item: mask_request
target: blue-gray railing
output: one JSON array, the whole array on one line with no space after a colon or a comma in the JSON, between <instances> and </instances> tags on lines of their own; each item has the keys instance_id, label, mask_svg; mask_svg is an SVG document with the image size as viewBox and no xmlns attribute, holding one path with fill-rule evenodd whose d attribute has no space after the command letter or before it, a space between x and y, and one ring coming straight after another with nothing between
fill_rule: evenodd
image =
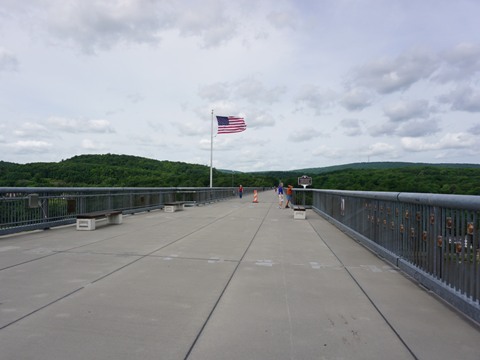
<instances>
[{"instance_id":1,"label":"blue-gray railing","mask_svg":"<svg viewBox=\"0 0 480 360\"><path fill-rule=\"evenodd\" d=\"M77 214L106 210L121 210L126 214L163 208L164 204L173 201L184 201L188 203L198 205L226 199L238 194L238 188L181 188L177 187L167 188L36 188L0 187L0 235L38 229L42 229L74 223ZM251 188L243 188L246 195L254 189Z\"/></svg>"},{"instance_id":2,"label":"blue-gray railing","mask_svg":"<svg viewBox=\"0 0 480 360\"><path fill-rule=\"evenodd\" d=\"M480 196L449 195L431 194L320 190L308 190L296 189L294 201L310 206L317 212L330 220L351 236L396 266L475 321L480 324L480 231Z\"/></svg>"},{"instance_id":3,"label":"blue-gray railing","mask_svg":"<svg viewBox=\"0 0 480 360\"><path fill-rule=\"evenodd\" d=\"M480 197L475 196L324 190L296 189L294 193L294 203L310 206L317 212L331 221L351 236L405 272L469 317L480 324L480 261L479 257ZM179 200L198 205L238 196L237 188L0 188L0 235L29 230L42 229L74 223L77 214L102 210L118 209L127 214L163 208L165 203ZM245 194L251 193L255 188L244 188Z\"/></svg>"}]
</instances>

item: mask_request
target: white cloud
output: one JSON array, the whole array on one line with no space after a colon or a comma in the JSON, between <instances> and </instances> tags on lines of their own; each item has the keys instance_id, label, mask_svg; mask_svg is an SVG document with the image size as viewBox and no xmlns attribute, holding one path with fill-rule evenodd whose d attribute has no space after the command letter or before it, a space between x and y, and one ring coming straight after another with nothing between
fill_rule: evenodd
<instances>
[{"instance_id":1,"label":"white cloud","mask_svg":"<svg viewBox=\"0 0 480 360\"><path fill-rule=\"evenodd\" d=\"M367 130L369 135L373 137L386 136L391 135L396 133L396 130L398 126L398 124L390 121L384 121L386 122L376 123L369 126L368 126Z\"/></svg>"},{"instance_id":2,"label":"white cloud","mask_svg":"<svg viewBox=\"0 0 480 360\"><path fill-rule=\"evenodd\" d=\"M85 53L94 53L97 49L107 50L116 44L124 42L145 43L157 43L160 39L159 30L169 27L169 17L171 13L167 7L162 7L163 3L140 0L133 0L125 1L115 0L107 2L96 0L87 2L70 0L59 2L53 2L46 8L50 34L59 39L68 41L80 46Z\"/></svg>"},{"instance_id":3,"label":"white cloud","mask_svg":"<svg viewBox=\"0 0 480 360\"><path fill-rule=\"evenodd\" d=\"M111 133L115 132L115 131L108 120L102 119L93 119L91 120L87 120L86 124L87 126L88 131L100 133Z\"/></svg>"},{"instance_id":4,"label":"white cloud","mask_svg":"<svg viewBox=\"0 0 480 360\"><path fill-rule=\"evenodd\" d=\"M228 151L233 150L238 151L238 138L239 134L216 135L214 134L213 142L214 154L220 152ZM210 146L211 142L209 137L208 139L205 138L200 140L199 145L199 149L206 150L210 151L211 147ZM218 161L218 156L214 156L216 161Z\"/></svg>"},{"instance_id":5,"label":"white cloud","mask_svg":"<svg viewBox=\"0 0 480 360\"><path fill-rule=\"evenodd\" d=\"M429 110L428 101L424 100L419 100L409 101L401 100L394 103L389 104L384 107L384 113L391 121L395 122L399 122L407 120L414 118L423 118L428 116Z\"/></svg>"},{"instance_id":6,"label":"white cloud","mask_svg":"<svg viewBox=\"0 0 480 360\"><path fill-rule=\"evenodd\" d=\"M480 124L477 124L468 129L468 133L472 134L473 135L480 135Z\"/></svg>"},{"instance_id":7,"label":"white cloud","mask_svg":"<svg viewBox=\"0 0 480 360\"><path fill-rule=\"evenodd\" d=\"M148 127L155 132L160 132L164 130L164 126L163 125L160 121L161 120L155 121L148 120L147 123Z\"/></svg>"},{"instance_id":8,"label":"white cloud","mask_svg":"<svg viewBox=\"0 0 480 360\"><path fill-rule=\"evenodd\" d=\"M83 139L81 143L81 147L85 150L90 151L100 151L106 149L106 147L103 143L95 141L91 139Z\"/></svg>"},{"instance_id":9,"label":"white cloud","mask_svg":"<svg viewBox=\"0 0 480 360\"><path fill-rule=\"evenodd\" d=\"M395 150L394 146L390 144L379 142L381 143L376 143L369 146L368 147L367 149L363 151L366 155L371 156L377 156L381 155L388 156L392 154Z\"/></svg>"},{"instance_id":10,"label":"white cloud","mask_svg":"<svg viewBox=\"0 0 480 360\"><path fill-rule=\"evenodd\" d=\"M208 139L204 138L200 140L198 144L198 148L202 150L206 150L210 151L211 149L211 143L210 139Z\"/></svg>"},{"instance_id":11,"label":"white cloud","mask_svg":"<svg viewBox=\"0 0 480 360\"><path fill-rule=\"evenodd\" d=\"M128 94L127 97L132 103L138 103L145 100L145 97L142 95L138 93L130 93L132 94Z\"/></svg>"},{"instance_id":12,"label":"white cloud","mask_svg":"<svg viewBox=\"0 0 480 360\"><path fill-rule=\"evenodd\" d=\"M50 150L52 148L52 144L48 142L35 140L22 140L7 144L8 147L12 149L15 153L19 154L40 153Z\"/></svg>"},{"instance_id":13,"label":"white cloud","mask_svg":"<svg viewBox=\"0 0 480 360\"><path fill-rule=\"evenodd\" d=\"M27 122L22 124L17 128L16 127L13 131L14 135L21 137L31 137L33 136L42 134L42 136L50 135L48 129L44 126L37 123Z\"/></svg>"},{"instance_id":14,"label":"white cloud","mask_svg":"<svg viewBox=\"0 0 480 360\"><path fill-rule=\"evenodd\" d=\"M445 95L439 96L439 101L444 103L449 104L452 110L472 112L480 112L480 89L475 89L469 86L462 85L453 90L449 93Z\"/></svg>"},{"instance_id":15,"label":"white cloud","mask_svg":"<svg viewBox=\"0 0 480 360\"><path fill-rule=\"evenodd\" d=\"M405 150L414 152L427 151L441 150L450 149L467 149L476 147L476 139L469 134L460 132L461 133L446 133L443 137L433 140L429 142L424 139L407 137L401 139L402 146Z\"/></svg>"},{"instance_id":16,"label":"white cloud","mask_svg":"<svg viewBox=\"0 0 480 360\"><path fill-rule=\"evenodd\" d=\"M256 128L257 129L265 127L271 127L275 126L276 123L275 118L272 114L261 110L255 110L251 112L246 116L245 115L245 120L248 129Z\"/></svg>"},{"instance_id":17,"label":"white cloud","mask_svg":"<svg viewBox=\"0 0 480 360\"><path fill-rule=\"evenodd\" d=\"M280 96L285 93L286 89L284 86L277 86L270 89L266 89L263 83L256 79L252 78L248 78L240 81L236 84L236 88L235 93L238 97L245 99L249 102L254 104L259 103L272 104L278 101Z\"/></svg>"},{"instance_id":18,"label":"white cloud","mask_svg":"<svg viewBox=\"0 0 480 360\"><path fill-rule=\"evenodd\" d=\"M312 150L312 155L318 157L330 159L339 159L343 158L348 154L345 154L345 150L341 148L328 146L326 145L322 145Z\"/></svg>"},{"instance_id":19,"label":"white cloud","mask_svg":"<svg viewBox=\"0 0 480 360\"><path fill-rule=\"evenodd\" d=\"M368 128L369 135L375 137L384 136L415 137L421 137L435 134L441 131L440 124L441 120L433 117L424 119L418 118L414 118L409 120L397 121L386 121L379 124L374 124Z\"/></svg>"},{"instance_id":20,"label":"white cloud","mask_svg":"<svg viewBox=\"0 0 480 360\"><path fill-rule=\"evenodd\" d=\"M286 87L279 85L268 89L263 82L253 77L249 77L231 83L225 82L219 82L201 86L197 94L202 98L212 101L224 101L233 98L239 100L245 100L250 103L255 104L266 104L270 105L279 101L280 97L286 92Z\"/></svg>"},{"instance_id":21,"label":"white cloud","mask_svg":"<svg viewBox=\"0 0 480 360\"><path fill-rule=\"evenodd\" d=\"M439 126L440 120L435 118L430 118L428 119L416 119L401 123L395 131L395 134L402 137L419 137L436 134L440 132L441 130Z\"/></svg>"},{"instance_id":22,"label":"white cloud","mask_svg":"<svg viewBox=\"0 0 480 360\"><path fill-rule=\"evenodd\" d=\"M356 88L348 91L343 95L341 99L341 103L347 110L354 111L362 110L372 104L372 97L367 91L363 89Z\"/></svg>"},{"instance_id":23,"label":"white cloud","mask_svg":"<svg viewBox=\"0 0 480 360\"><path fill-rule=\"evenodd\" d=\"M337 95L334 91L329 89L325 90L321 90L318 86L310 84L302 86L298 93L296 98L296 102L306 106L314 110L316 115L320 115L324 110L331 107L334 103L337 97Z\"/></svg>"},{"instance_id":24,"label":"white cloud","mask_svg":"<svg viewBox=\"0 0 480 360\"><path fill-rule=\"evenodd\" d=\"M340 122L340 127L344 128L344 133L349 136L357 136L362 134L363 132L361 125L361 122L357 119L342 119Z\"/></svg>"},{"instance_id":25,"label":"white cloud","mask_svg":"<svg viewBox=\"0 0 480 360\"><path fill-rule=\"evenodd\" d=\"M6 50L7 49L0 48L0 73L2 72L17 71L19 67L19 61L17 57L12 53L11 52Z\"/></svg>"},{"instance_id":26,"label":"white cloud","mask_svg":"<svg viewBox=\"0 0 480 360\"><path fill-rule=\"evenodd\" d=\"M170 146L175 147L180 145L177 141L173 142L174 141L166 141L167 137L156 134L140 132L141 133L133 133L129 135L129 140L137 146L142 149L166 149Z\"/></svg>"},{"instance_id":27,"label":"white cloud","mask_svg":"<svg viewBox=\"0 0 480 360\"><path fill-rule=\"evenodd\" d=\"M195 124L191 122L176 122L171 124L179 130L179 135L184 136L196 136L203 135L205 132L205 128L204 126L199 124Z\"/></svg>"},{"instance_id":28,"label":"white cloud","mask_svg":"<svg viewBox=\"0 0 480 360\"><path fill-rule=\"evenodd\" d=\"M302 142L317 138L317 137L322 136L321 132L312 128L303 128L299 129L293 129L288 137L288 140L295 142Z\"/></svg>"},{"instance_id":29,"label":"white cloud","mask_svg":"<svg viewBox=\"0 0 480 360\"><path fill-rule=\"evenodd\" d=\"M214 137L214 153L219 152L225 151L236 150L238 149L237 145L238 145L237 141L238 141L237 134L230 134L228 135L219 135Z\"/></svg>"},{"instance_id":30,"label":"white cloud","mask_svg":"<svg viewBox=\"0 0 480 360\"><path fill-rule=\"evenodd\" d=\"M200 40L199 46L207 49L222 45L238 36L242 23L238 16L243 7L230 3L216 0L175 2L143 0L112 0L108 1L96 0L88 1L66 0L64 1L46 1L36 15L44 13L50 36L58 41L72 44L79 47L84 53L93 54L99 51L107 51L118 45L131 44L146 44L158 47L164 37L170 32L176 32L182 37L194 37Z\"/></svg>"},{"instance_id":31,"label":"white cloud","mask_svg":"<svg viewBox=\"0 0 480 360\"><path fill-rule=\"evenodd\" d=\"M480 44L464 43L460 43L452 49L449 49L441 53L443 63L441 68L435 78L437 80L444 83L447 82L457 82L460 80L469 80L480 72Z\"/></svg>"},{"instance_id":32,"label":"white cloud","mask_svg":"<svg viewBox=\"0 0 480 360\"><path fill-rule=\"evenodd\" d=\"M464 132L474 137L479 135L478 120L480 97L480 33L476 32L480 1L437 2L434 17L430 7L419 1L407 6L400 0L376 3L375 9L351 2L327 2L226 0L186 1L152 0L0 0L0 124L1 161L49 161L63 159L80 151L130 154L165 160L207 163L209 159L211 110L217 115L243 115L249 128L244 133L215 138L215 162L233 170L303 168L351 163L370 156L405 161L435 161L446 153L451 161L479 162L475 144L462 148L457 138L443 138L447 132ZM445 150L433 145L439 141L451 144ZM411 151L422 144L433 150ZM16 152L29 147L43 151Z\"/></svg>"},{"instance_id":33,"label":"white cloud","mask_svg":"<svg viewBox=\"0 0 480 360\"><path fill-rule=\"evenodd\" d=\"M393 92L406 90L419 81L423 79L428 79L435 71L438 67L438 61L435 56L425 51L419 50L413 50L394 58L384 58L380 60L376 60L359 67L354 71L351 83L371 89L381 94L388 94Z\"/></svg>"},{"instance_id":34,"label":"white cloud","mask_svg":"<svg viewBox=\"0 0 480 360\"><path fill-rule=\"evenodd\" d=\"M187 36L200 36L203 40L203 47L208 48L215 47L225 43L233 38L237 35L237 30L240 25L240 21L234 16L229 14L228 8L223 1L208 0L202 3L192 2L185 3L181 2L172 3L171 6L175 8L175 21L173 25L177 27L182 35Z\"/></svg>"},{"instance_id":35,"label":"white cloud","mask_svg":"<svg viewBox=\"0 0 480 360\"><path fill-rule=\"evenodd\" d=\"M230 95L229 84L225 82L219 82L215 83L206 85L202 85L199 89L198 94L201 98L206 99L211 101L215 101L228 99Z\"/></svg>"},{"instance_id":36,"label":"white cloud","mask_svg":"<svg viewBox=\"0 0 480 360\"><path fill-rule=\"evenodd\" d=\"M276 28L280 29L287 28L295 29L297 27L298 19L291 11L287 12L288 11L272 11L271 13L266 16L267 20Z\"/></svg>"},{"instance_id":37,"label":"white cloud","mask_svg":"<svg viewBox=\"0 0 480 360\"><path fill-rule=\"evenodd\" d=\"M115 129L111 126L110 121L103 119L98 119L84 120L67 118L59 117L50 117L47 121L49 125L57 129L57 130L72 133L114 133Z\"/></svg>"}]
</instances>

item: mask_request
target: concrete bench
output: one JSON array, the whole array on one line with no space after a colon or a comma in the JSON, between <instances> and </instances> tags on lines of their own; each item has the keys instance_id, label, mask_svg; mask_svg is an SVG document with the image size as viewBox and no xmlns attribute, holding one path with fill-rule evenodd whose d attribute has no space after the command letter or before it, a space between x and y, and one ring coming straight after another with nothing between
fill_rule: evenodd
<instances>
[{"instance_id":1,"label":"concrete bench","mask_svg":"<svg viewBox=\"0 0 480 360\"><path fill-rule=\"evenodd\" d=\"M297 205L293 205L292 207L294 214L294 219L306 219L306 211L305 207Z\"/></svg>"},{"instance_id":2,"label":"concrete bench","mask_svg":"<svg viewBox=\"0 0 480 360\"><path fill-rule=\"evenodd\" d=\"M122 211L107 210L105 211L98 211L89 213L79 214L77 215L76 228L78 230L96 230L96 219L107 219L107 224L122 224Z\"/></svg>"},{"instance_id":3,"label":"concrete bench","mask_svg":"<svg viewBox=\"0 0 480 360\"><path fill-rule=\"evenodd\" d=\"M167 212L174 212L178 210L183 210L185 205L185 202L183 201L178 201L174 202L164 203L164 211Z\"/></svg>"}]
</instances>

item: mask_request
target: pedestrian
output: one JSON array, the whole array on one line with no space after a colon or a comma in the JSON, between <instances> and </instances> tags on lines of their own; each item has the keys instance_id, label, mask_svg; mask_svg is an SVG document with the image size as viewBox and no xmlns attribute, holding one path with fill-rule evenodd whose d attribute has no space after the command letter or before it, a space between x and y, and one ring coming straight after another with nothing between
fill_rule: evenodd
<instances>
[{"instance_id":1,"label":"pedestrian","mask_svg":"<svg viewBox=\"0 0 480 360\"><path fill-rule=\"evenodd\" d=\"M281 181L277 189L277 190L279 201L279 208L282 208L283 206L284 197L283 184Z\"/></svg>"},{"instance_id":2,"label":"pedestrian","mask_svg":"<svg viewBox=\"0 0 480 360\"><path fill-rule=\"evenodd\" d=\"M293 186L289 184L287 187L286 192L286 199L287 199L286 203L285 208L289 208L289 205L292 199L293 191Z\"/></svg>"},{"instance_id":3,"label":"pedestrian","mask_svg":"<svg viewBox=\"0 0 480 360\"><path fill-rule=\"evenodd\" d=\"M239 195L240 200L241 199L243 195L243 187L240 183L238 191Z\"/></svg>"}]
</instances>

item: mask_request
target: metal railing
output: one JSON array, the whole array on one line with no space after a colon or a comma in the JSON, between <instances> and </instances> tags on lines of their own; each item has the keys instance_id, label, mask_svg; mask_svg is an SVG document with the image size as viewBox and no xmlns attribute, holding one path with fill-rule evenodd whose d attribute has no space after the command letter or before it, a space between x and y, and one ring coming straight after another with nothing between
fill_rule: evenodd
<instances>
[{"instance_id":1,"label":"metal railing","mask_svg":"<svg viewBox=\"0 0 480 360\"><path fill-rule=\"evenodd\" d=\"M480 196L426 194L295 189L293 203L306 205L331 221L348 234L405 272L476 322L480 324ZM236 188L0 188L0 235L75 223L76 214L105 210L121 210L126 214L164 208L164 204L173 201L184 201L188 204L199 205L239 196ZM244 194L250 193L256 188L244 188Z\"/></svg>"},{"instance_id":2,"label":"metal railing","mask_svg":"<svg viewBox=\"0 0 480 360\"><path fill-rule=\"evenodd\" d=\"M296 189L294 198L297 203L303 203L330 220L351 236L396 266L479 324L480 321L480 196L376 192L321 190L308 190Z\"/></svg>"},{"instance_id":3,"label":"metal railing","mask_svg":"<svg viewBox=\"0 0 480 360\"><path fill-rule=\"evenodd\" d=\"M106 210L122 210L124 214L146 211L163 208L164 204L173 201L184 201L188 204L195 205L204 204L230 198L238 194L236 188L85 188L29 188L5 187L0 189L0 235L9 234L24 231L47 228L74 223L77 214ZM244 194L254 190L250 188L244 188Z\"/></svg>"}]
</instances>

